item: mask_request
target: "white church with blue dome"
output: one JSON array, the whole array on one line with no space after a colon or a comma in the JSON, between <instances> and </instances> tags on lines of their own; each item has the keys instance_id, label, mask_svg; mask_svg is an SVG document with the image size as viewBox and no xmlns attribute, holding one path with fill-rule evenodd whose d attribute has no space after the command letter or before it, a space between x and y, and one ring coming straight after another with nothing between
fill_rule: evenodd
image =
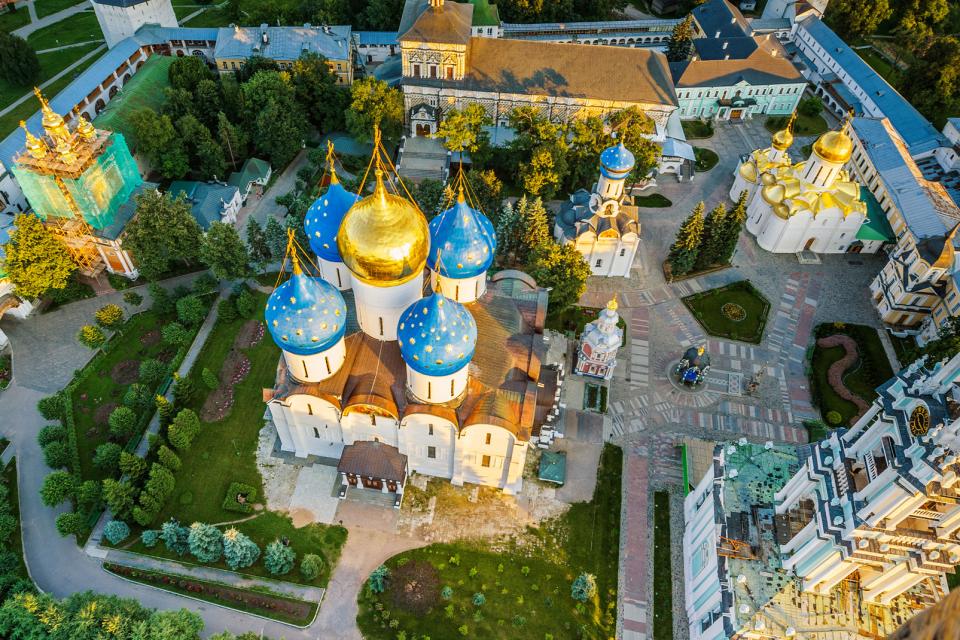
<instances>
[{"instance_id":1,"label":"white church with blue dome","mask_svg":"<svg viewBox=\"0 0 960 640\"><path fill-rule=\"evenodd\" d=\"M555 220L554 233L556 240L562 244L573 244L590 266L593 276L629 277L640 242L639 208L633 205L633 198L625 192L626 181L635 167L635 157L623 143L619 142L603 151L600 158L600 176L590 192L580 189L571 195L569 201L562 206Z\"/></svg>"},{"instance_id":2,"label":"white church with blue dome","mask_svg":"<svg viewBox=\"0 0 960 640\"><path fill-rule=\"evenodd\" d=\"M374 192L363 199L346 191L332 173L330 186L308 210L304 227L315 257L292 257L292 275L271 294L265 312L267 327L282 353L275 386L264 393L282 450L299 458L336 459L345 491L355 487L397 494L396 506L410 472L450 479L455 484L474 483L519 492L528 448L538 445L542 426L555 411L563 363L547 361L548 348L542 332L548 296L528 275L512 270L488 277L497 245L492 222L467 202L462 188L455 204L429 222L413 202L399 195L377 152L373 162ZM309 262L320 275L309 275Z\"/></svg>"}]
</instances>

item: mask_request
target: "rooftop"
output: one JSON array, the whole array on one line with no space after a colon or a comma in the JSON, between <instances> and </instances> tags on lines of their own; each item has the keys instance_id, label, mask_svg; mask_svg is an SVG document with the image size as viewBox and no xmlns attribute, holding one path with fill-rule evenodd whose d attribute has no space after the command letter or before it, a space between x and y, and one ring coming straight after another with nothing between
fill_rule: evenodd
<instances>
[{"instance_id":1,"label":"rooftop","mask_svg":"<svg viewBox=\"0 0 960 640\"><path fill-rule=\"evenodd\" d=\"M168 75L169 68L177 58L166 56L151 56L139 71L134 73L128 82L99 115L94 119L93 124L99 129L122 132L130 144L131 150L135 152L138 146L137 128L131 121L133 114L142 109L152 109L159 112L166 102L165 89L170 86Z\"/></svg>"},{"instance_id":2,"label":"rooftop","mask_svg":"<svg viewBox=\"0 0 960 640\"><path fill-rule=\"evenodd\" d=\"M405 5L398 34L400 40L410 40L437 43L459 44L464 45L470 41L474 7L470 3L444 2L440 8L431 7L426 0L409 0Z\"/></svg>"},{"instance_id":3,"label":"rooftop","mask_svg":"<svg viewBox=\"0 0 960 640\"><path fill-rule=\"evenodd\" d=\"M711 38L717 37L722 38L752 36L752 29L749 23L738 9L732 4L726 0L710 0L698 6L691 12L696 22L704 33Z\"/></svg>"},{"instance_id":4,"label":"rooftop","mask_svg":"<svg viewBox=\"0 0 960 640\"><path fill-rule=\"evenodd\" d=\"M753 85L804 83L804 78L788 58L784 49L776 40L765 35L749 38L737 38L729 40L733 43L725 52L720 41L710 38L696 39L694 43L712 43L710 57L669 64L677 88L712 86L728 86L743 82ZM722 58L724 53L730 53L730 59Z\"/></svg>"},{"instance_id":5,"label":"rooftop","mask_svg":"<svg viewBox=\"0 0 960 640\"><path fill-rule=\"evenodd\" d=\"M226 185L214 182L180 181L175 181L169 186L168 193L174 198L178 197L182 192L190 203L192 214L204 231L208 230L213 222L221 221L224 204L233 200L239 192L238 187L231 185Z\"/></svg>"},{"instance_id":6,"label":"rooftop","mask_svg":"<svg viewBox=\"0 0 960 640\"><path fill-rule=\"evenodd\" d=\"M245 59L255 55L262 55L277 60L295 60L306 52L317 53L331 60L345 60L349 58L351 33L350 25L322 27L306 24L298 27L272 27L265 25L257 27L223 27L218 30L214 55L218 59Z\"/></svg>"}]
</instances>

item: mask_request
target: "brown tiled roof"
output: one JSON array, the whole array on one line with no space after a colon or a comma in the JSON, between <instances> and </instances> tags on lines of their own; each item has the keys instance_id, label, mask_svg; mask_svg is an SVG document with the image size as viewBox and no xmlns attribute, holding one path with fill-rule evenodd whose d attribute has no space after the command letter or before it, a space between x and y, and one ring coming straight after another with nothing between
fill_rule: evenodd
<instances>
[{"instance_id":1,"label":"brown tiled roof","mask_svg":"<svg viewBox=\"0 0 960 640\"><path fill-rule=\"evenodd\" d=\"M462 83L465 89L523 94L595 99L605 101L639 102L677 106L677 102L666 57L653 49L568 44L536 41L474 37L469 40L467 74ZM417 78L414 83L429 82Z\"/></svg>"},{"instance_id":2,"label":"brown tiled roof","mask_svg":"<svg viewBox=\"0 0 960 640\"><path fill-rule=\"evenodd\" d=\"M400 412L394 390L396 384L402 389L406 379L406 368L396 341L381 341L362 333L353 335L360 337L355 346L355 351L349 376L343 392L343 404L345 412L353 405L371 405L379 408L399 419Z\"/></svg>"},{"instance_id":3,"label":"brown tiled roof","mask_svg":"<svg viewBox=\"0 0 960 640\"><path fill-rule=\"evenodd\" d=\"M441 8L435 9L417 0L412 0L411 4L420 4L419 14L407 29L405 24L401 24L398 40L402 42L406 40L420 42L448 44L466 44L470 41L473 10L473 5L469 3L463 4L456 2L444 2ZM405 7L404 18L410 19Z\"/></svg>"},{"instance_id":4,"label":"brown tiled roof","mask_svg":"<svg viewBox=\"0 0 960 640\"><path fill-rule=\"evenodd\" d=\"M339 472L353 474L358 476L403 482L406 476L407 464L407 456L400 453L397 448L377 441L359 441L353 444L345 446L341 455L337 468Z\"/></svg>"},{"instance_id":5,"label":"brown tiled roof","mask_svg":"<svg viewBox=\"0 0 960 640\"><path fill-rule=\"evenodd\" d=\"M787 84L803 82L804 78L792 63L787 59L786 53L780 44L759 36L754 38L759 46L751 55L743 59L697 60L671 65L674 80L678 88L684 88L704 86L730 86L743 80L752 85Z\"/></svg>"}]
</instances>

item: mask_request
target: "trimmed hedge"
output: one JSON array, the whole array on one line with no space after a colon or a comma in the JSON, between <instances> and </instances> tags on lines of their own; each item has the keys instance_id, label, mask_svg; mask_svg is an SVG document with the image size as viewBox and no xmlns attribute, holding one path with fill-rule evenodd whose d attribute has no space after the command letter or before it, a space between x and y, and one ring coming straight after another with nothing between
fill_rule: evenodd
<instances>
[{"instance_id":1,"label":"trimmed hedge","mask_svg":"<svg viewBox=\"0 0 960 640\"><path fill-rule=\"evenodd\" d=\"M251 513L253 510L253 503L255 503L257 495L256 489L249 485L238 482L231 482L223 502L222 507L224 510L242 513ZM238 494L242 494L246 496L246 503L241 503L235 499Z\"/></svg>"}]
</instances>

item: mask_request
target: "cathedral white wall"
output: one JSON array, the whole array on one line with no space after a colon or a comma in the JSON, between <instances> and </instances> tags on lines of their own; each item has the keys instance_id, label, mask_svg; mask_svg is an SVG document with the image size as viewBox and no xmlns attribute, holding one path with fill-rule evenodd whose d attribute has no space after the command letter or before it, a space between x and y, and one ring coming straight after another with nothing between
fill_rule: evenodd
<instances>
[{"instance_id":1,"label":"cathedral white wall","mask_svg":"<svg viewBox=\"0 0 960 640\"><path fill-rule=\"evenodd\" d=\"M294 452L299 458L314 455L337 458L342 452L343 440L338 409L328 401L315 396L304 394L290 395L283 403L271 403L271 412L276 422L277 412L281 412L284 430L278 425L282 450Z\"/></svg>"},{"instance_id":2,"label":"cathedral white wall","mask_svg":"<svg viewBox=\"0 0 960 640\"><path fill-rule=\"evenodd\" d=\"M491 425L479 424L470 426L462 430L459 438L452 482L457 485L467 483L482 484L501 488L507 493L517 493L522 485L522 474L526 453L526 443L518 442L513 434L501 427Z\"/></svg>"},{"instance_id":3,"label":"cathedral white wall","mask_svg":"<svg viewBox=\"0 0 960 640\"><path fill-rule=\"evenodd\" d=\"M747 200L750 201L757 189L757 183L748 181L739 174L739 168L742 162L738 164L737 169L734 173L735 179L729 193L729 198L735 202L739 200L740 193L745 190L748 192Z\"/></svg>"},{"instance_id":4,"label":"cathedral white wall","mask_svg":"<svg viewBox=\"0 0 960 640\"><path fill-rule=\"evenodd\" d=\"M775 215L770 206L760 197L756 203L756 222L753 226L758 230L756 234L758 245L765 250L774 253L795 253L806 249L820 254L845 253L856 239L856 235L864 219L861 214L852 214L844 217L842 211L836 209L823 211L814 217L810 211L800 211L785 220Z\"/></svg>"},{"instance_id":5,"label":"cathedral white wall","mask_svg":"<svg viewBox=\"0 0 960 640\"><path fill-rule=\"evenodd\" d=\"M460 396L466 388L468 379L469 360L465 360L463 367L454 373L446 376L430 376L416 371L409 366L406 367L407 375L407 386L409 391L418 399L424 403L431 404L438 404L448 402Z\"/></svg>"},{"instance_id":6,"label":"cathedral white wall","mask_svg":"<svg viewBox=\"0 0 960 640\"><path fill-rule=\"evenodd\" d=\"M347 267L341 262L331 262L318 257L317 258L321 273L321 277L327 282L342 291L351 289L352 285L352 275Z\"/></svg>"},{"instance_id":7,"label":"cathedral white wall","mask_svg":"<svg viewBox=\"0 0 960 640\"><path fill-rule=\"evenodd\" d=\"M628 233L620 238L603 238L581 237L575 246L590 266L592 274L597 276L618 277L630 277L630 272L639 244L639 237L632 233Z\"/></svg>"},{"instance_id":8,"label":"cathedral white wall","mask_svg":"<svg viewBox=\"0 0 960 640\"><path fill-rule=\"evenodd\" d=\"M129 7L117 7L93 2L93 7L108 47L111 48L124 39L133 35L142 26L146 24L157 24L163 27L177 27L178 23L170 0L148 0Z\"/></svg>"},{"instance_id":9,"label":"cathedral white wall","mask_svg":"<svg viewBox=\"0 0 960 640\"><path fill-rule=\"evenodd\" d=\"M412 472L448 479L452 477L457 446L457 434L455 426L448 420L433 415L417 413L406 416L400 425L400 451L408 456L408 468Z\"/></svg>"},{"instance_id":10,"label":"cathedral white wall","mask_svg":"<svg viewBox=\"0 0 960 640\"><path fill-rule=\"evenodd\" d=\"M336 374L344 362L346 354L345 340L343 336L335 344L325 351L315 354L305 356L296 354L286 351L282 351L288 370L295 379L302 382L317 382L325 380Z\"/></svg>"},{"instance_id":11,"label":"cathedral white wall","mask_svg":"<svg viewBox=\"0 0 960 640\"><path fill-rule=\"evenodd\" d=\"M341 423L344 444L352 444L358 441L378 441L399 448L400 442L397 419L380 415L373 415L357 411L351 411L342 416Z\"/></svg>"},{"instance_id":12,"label":"cathedral white wall","mask_svg":"<svg viewBox=\"0 0 960 640\"><path fill-rule=\"evenodd\" d=\"M367 284L355 278L353 284L356 310L361 329L370 336L382 340L392 341L397 339L397 328L401 314L412 304L422 297L422 278L416 277L405 283L390 287L378 287Z\"/></svg>"},{"instance_id":13,"label":"cathedral white wall","mask_svg":"<svg viewBox=\"0 0 960 640\"><path fill-rule=\"evenodd\" d=\"M470 278L457 279L443 276L431 270L430 274L432 291L442 291L443 295L465 304L473 302L480 298L486 292L486 272Z\"/></svg>"}]
</instances>

